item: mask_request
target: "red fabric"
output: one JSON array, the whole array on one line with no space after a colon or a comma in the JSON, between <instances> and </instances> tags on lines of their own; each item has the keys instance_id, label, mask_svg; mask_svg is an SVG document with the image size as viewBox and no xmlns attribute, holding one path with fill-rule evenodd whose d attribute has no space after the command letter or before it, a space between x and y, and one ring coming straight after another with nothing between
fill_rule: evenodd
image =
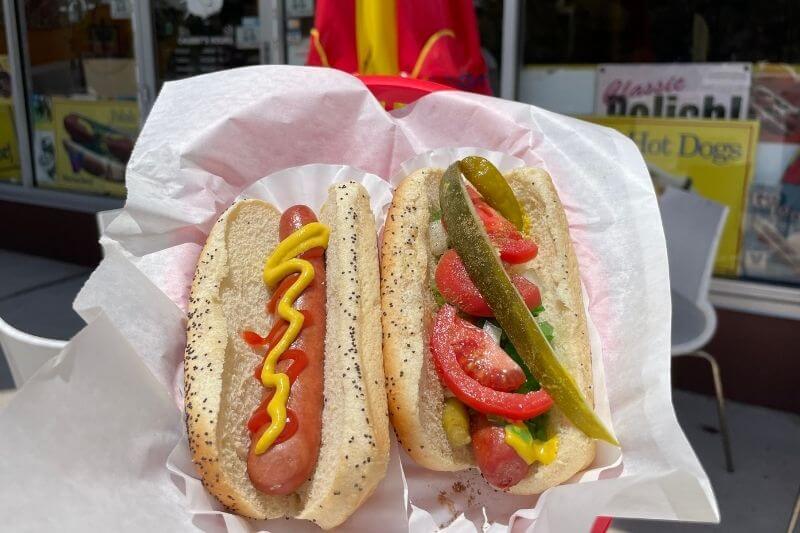
<instances>
[{"instance_id":1,"label":"red fabric","mask_svg":"<svg viewBox=\"0 0 800 533\"><path fill-rule=\"evenodd\" d=\"M315 11L315 27L319 33L320 42L329 62L329 66L351 73L358 73L358 63L355 34L355 0L317 0ZM306 64L313 66L323 66L323 62L319 56L312 35Z\"/></svg>"},{"instance_id":2,"label":"red fabric","mask_svg":"<svg viewBox=\"0 0 800 533\"><path fill-rule=\"evenodd\" d=\"M436 40L425 57L418 78L432 81L460 89L487 94L491 94L486 65L481 52L476 18L472 0L397 0L398 66L407 75L411 74L426 43L437 31L450 29L456 37L443 36ZM332 67L355 74L358 67L355 20L355 0L317 0L314 26L320 34L320 42ZM307 64L318 66L323 65L312 39Z\"/></svg>"},{"instance_id":3,"label":"red fabric","mask_svg":"<svg viewBox=\"0 0 800 533\"><path fill-rule=\"evenodd\" d=\"M424 60L423 66L419 74L419 78L428 80L465 90L487 94L492 94L488 82L487 68L481 52L476 18L472 0L440 0L436 1L414 0L398 1L398 51L400 68L410 74L428 38L440 30L447 29L452 30L456 37L444 36L437 40Z\"/></svg>"},{"instance_id":4,"label":"red fabric","mask_svg":"<svg viewBox=\"0 0 800 533\"><path fill-rule=\"evenodd\" d=\"M358 76L373 94L378 101L383 102L387 110L392 110L399 105L407 105L432 92L447 90L452 90L452 87L442 85L433 82L395 76Z\"/></svg>"}]
</instances>

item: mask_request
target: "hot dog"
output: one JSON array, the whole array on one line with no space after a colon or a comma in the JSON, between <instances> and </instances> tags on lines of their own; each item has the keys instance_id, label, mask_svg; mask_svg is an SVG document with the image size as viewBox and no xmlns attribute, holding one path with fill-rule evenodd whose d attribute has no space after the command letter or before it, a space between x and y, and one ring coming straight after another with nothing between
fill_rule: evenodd
<instances>
[{"instance_id":1,"label":"hot dog","mask_svg":"<svg viewBox=\"0 0 800 533\"><path fill-rule=\"evenodd\" d=\"M260 455L255 450L256 444L266 429L266 424L251 434L251 444L248 455L247 470L250 479L255 487L266 494L285 495L295 491L308 479L316 464L320 444L323 391L323 367L325 328L325 266L321 251L312 250L300 256L312 263L315 274L311 283L296 302L296 306L306 317L302 330L291 346L291 350L301 350L305 355L305 365L292 383L286 410L295 418L294 423L295 433ZM283 240L300 228L318 220L310 207L299 205L290 207L281 216L279 227L279 238ZM292 365L299 365L298 361L286 359L279 363L277 370L286 372ZM262 412L267 406L263 400L256 413ZM272 396L265 390L265 400Z\"/></svg>"},{"instance_id":2,"label":"hot dog","mask_svg":"<svg viewBox=\"0 0 800 533\"><path fill-rule=\"evenodd\" d=\"M384 356L390 417L403 447L421 466L446 472L476 467L491 486L517 494L536 494L573 476L593 460L596 438L617 443L592 410L591 360L577 263L563 208L548 174L541 169L523 168L504 176L485 159L470 157L455 162L447 169L422 169L403 180L396 190L387 217L381 253Z\"/></svg>"},{"instance_id":3,"label":"hot dog","mask_svg":"<svg viewBox=\"0 0 800 533\"><path fill-rule=\"evenodd\" d=\"M191 452L204 486L231 511L250 518L293 517L310 520L327 529L341 524L366 499L384 475L388 461L389 435L380 342L379 279L375 225L366 190L354 182L332 186L318 215L308 206L294 205L282 213L268 203L257 200L239 200L222 215L212 229L198 262L190 296L184 369L185 412Z\"/></svg>"},{"instance_id":4,"label":"hot dog","mask_svg":"<svg viewBox=\"0 0 800 533\"><path fill-rule=\"evenodd\" d=\"M475 412L471 417L471 446L477 466L488 483L498 488L507 489L519 483L528 473L528 464L505 441L505 433L503 427L490 424L486 416Z\"/></svg>"}]
</instances>

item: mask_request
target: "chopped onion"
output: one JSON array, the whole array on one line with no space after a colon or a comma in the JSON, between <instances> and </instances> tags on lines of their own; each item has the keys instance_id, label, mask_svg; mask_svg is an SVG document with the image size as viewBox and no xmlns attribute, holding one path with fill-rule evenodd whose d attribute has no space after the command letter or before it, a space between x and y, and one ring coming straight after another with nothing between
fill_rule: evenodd
<instances>
[{"instance_id":1,"label":"chopped onion","mask_svg":"<svg viewBox=\"0 0 800 533\"><path fill-rule=\"evenodd\" d=\"M501 328L490 321L486 320L483 325L483 331L489 334L497 345L500 345L501 337L503 332Z\"/></svg>"},{"instance_id":2,"label":"chopped onion","mask_svg":"<svg viewBox=\"0 0 800 533\"><path fill-rule=\"evenodd\" d=\"M429 233L430 249L432 254L437 257L442 255L448 250L448 242L447 235L441 220L437 220L430 223L429 228Z\"/></svg>"},{"instance_id":3,"label":"chopped onion","mask_svg":"<svg viewBox=\"0 0 800 533\"><path fill-rule=\"evenodd\" d=\"M536 259L519 264L511 264L504 262L503 264L507 272L512 275L524 275L528 272L534 269L536 265Z\"/></svg>"},{"instance_id":4,"label":"chopped onion","mask_svg":"<svg viewBox=\"0 0 800 533\"><path fill-rule=\"evenodd\" d=\"M526 279L534 284L542 290L542 284L536 271L532 268L527 268L522 274Z\"/></svg>"}]
</instances>

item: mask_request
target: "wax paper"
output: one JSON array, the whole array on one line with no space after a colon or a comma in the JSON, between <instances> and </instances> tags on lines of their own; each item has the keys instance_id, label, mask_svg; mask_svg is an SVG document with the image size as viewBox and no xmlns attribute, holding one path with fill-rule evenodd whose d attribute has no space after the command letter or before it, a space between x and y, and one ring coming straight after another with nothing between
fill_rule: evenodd
<instances>
[{"instance_id":1,"label":"wax paper","mask_svg":"<svg viewBox=\"0 0 800 533\"><path fill-rule=\"evenodd\" d=\"M352 177L370 185L376 219L381 224L390 188L378 178L396 181L410 170L432 163L443 166L461 153L501 153L495 161L506 169L523 163L549 170L565 208L578 259L591 330L598 414L610 421L622 451L601 444L591 469L537 497L514 497L493 491L472 473L442 475L422 470L394 449L386 480L345 526L348 530L427 531L445 526L451 531L503 530L510 525L514 531L587 531L596 515L701 521L718 521L718 510L707 478L676 421L670 397L670 297L665 245L655 197L643 160L631 141L614 131L523 104L453 91L432 94L388 115L358 79L336 70L266 65L217 73L165 84L138 139L127 170L128 198L124 212L111 223L102 241L107 255L74 303L88 324L59 357L39 372L0 415L0 508L19 530L39 530L57 524L63 530L112 530L301 531L315 528L297 521L252 522L224 512L200 485L188 459L181 418L181 364L189 283L206 235L219 215L240 195L262 196L278 203L302 201L316 205L330 182Z\"/></svg>"}]
</instances>

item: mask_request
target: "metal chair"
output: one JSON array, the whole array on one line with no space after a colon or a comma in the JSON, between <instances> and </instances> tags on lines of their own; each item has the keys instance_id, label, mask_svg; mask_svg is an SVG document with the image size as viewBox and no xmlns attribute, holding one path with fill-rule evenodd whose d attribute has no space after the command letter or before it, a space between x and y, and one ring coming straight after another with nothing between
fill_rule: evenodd
<instances>
[{"instance_id":1,"label":"metal chair","mask_svg":"<svg viewBox=\"0 0 800 533\"><path fill-rule=\"evenodd\" d=\"M16 388L20 388L45 362L58 354L66 346L66 341L38 337L21 331L17 329L0 319L0 346L7 359Z\"/></svg>"},{"instance_id":2,"label":"metal chair","mask_svg":"<svg viewBox=\"0 0 800 533\"><path fill-rule=\"evenodd\" d=\"M793 533L798 523L798 519L800 518L800 488L798 488L798 492L797 497L795 501L787 528L787 533Z\"/></svg>"},{"instance_id":3,"label":"metal chair","mask_svg":"<svg viewBox=\"0 0 800 533\"><path fill-rule=\"evenodd\" d=\"M730 473L734 470L729 433L725 415L724 397L719 366L714 357L701 349L712 338L717 322L715 311L708 298L709 284L720 238L727 214L727 207L689 192L668 187L658 200L667 244L672 300L672 342L671 351L673 356L692 356L701 358L708 362L711 368L715 392L726 467Z\"/></svg>"}]
</instances>

